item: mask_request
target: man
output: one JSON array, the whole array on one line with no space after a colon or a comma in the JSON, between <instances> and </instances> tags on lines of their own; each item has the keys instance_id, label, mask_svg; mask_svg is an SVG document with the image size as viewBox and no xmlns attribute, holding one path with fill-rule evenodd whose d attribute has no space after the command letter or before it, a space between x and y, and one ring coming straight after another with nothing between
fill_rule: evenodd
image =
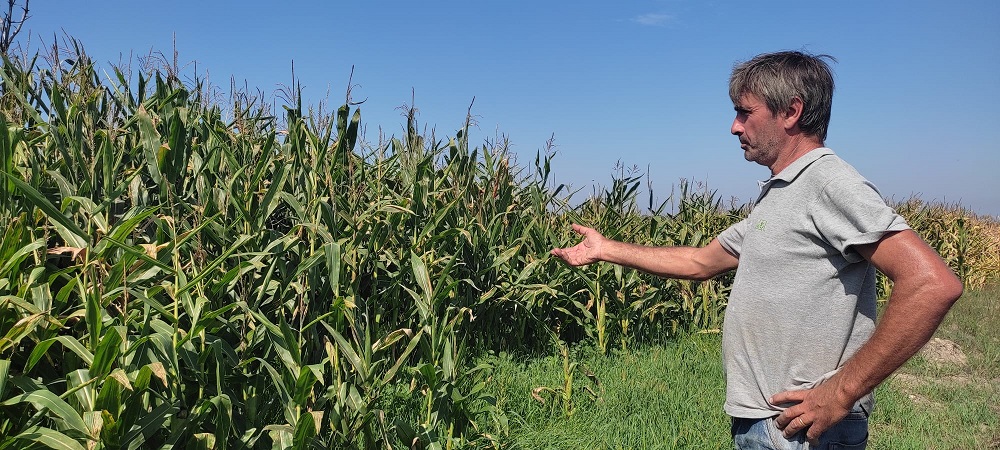
<instances>
[{"instance_id":1,"label":"man","mask_svg":"<svg viewBox=\"0 0 1000 450\"><path fill-rule=\"evenodd\" d=\"M940 258L885 202L873 186L824 145L829 122L834 82L826 57L796 52L762 54L735 67L730 78L730 95L737 113L730 132L738 137L746 159L768 167L771 173L747 218L728 229L703 248L649 247L609 240L593 229L572 225L584 239L574 247L551 250L552 254L575 266L607 261L665 277L702 280L736 269L723 327L723 354L727 391L724 409L732 418L732 432L737 448L817 448L865 448L873 389L922 347L962 292L961 282ZM893 289L882 320L876 325L876 268L893 280Z\"/></svg>"}]
</instances>

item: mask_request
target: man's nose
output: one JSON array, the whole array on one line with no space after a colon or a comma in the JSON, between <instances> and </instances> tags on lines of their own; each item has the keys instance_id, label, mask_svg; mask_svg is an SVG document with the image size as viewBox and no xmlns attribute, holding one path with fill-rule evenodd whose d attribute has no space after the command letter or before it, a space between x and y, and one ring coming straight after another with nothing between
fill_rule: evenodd
<instances>
[{"instance_id":1,"label":"man's nose","mask_svg":"<svg viewBox=\"0 0 1000 450\"><path fill-rule=\"evenodd\" d=\"M744 133L744 129L742 125L738 119L734 119L732 124L731 127L731 134L738 136Z\"/></svg>"}]
</instances>

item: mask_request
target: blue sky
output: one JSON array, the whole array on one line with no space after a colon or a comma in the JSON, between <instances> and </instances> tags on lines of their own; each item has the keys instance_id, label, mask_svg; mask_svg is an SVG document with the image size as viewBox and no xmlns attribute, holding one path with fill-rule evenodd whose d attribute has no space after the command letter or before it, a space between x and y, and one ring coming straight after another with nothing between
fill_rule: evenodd
<instances>
[{"instance_id":1,"label":"blue sky","mask_svg":"<svg viewBox=\"0 0 1000 450\"><path fill-rule=\"evenodd\" d=\"M900 200L915 194L926 200L959 203L982 214L1000 215L1000 28L1000 1L922 1L753 2L665 0L551 2L542 0L491 2L427 1L280 2L267 1L35 1L19 42L50 45L68 35L78 39L93 58L106 64L159 51L169 55L175 42L184 74L205 76L227 92L232 79L270 96L292 80L292 63L308 104L328 98L334 108L343 102L353 65L353 99L360 100L367 141L378 141L378 129L399 136L405 123L398 108L415 98L420 122L442 137L455 135L471 103L478 125L471 135L474 143L506 135L521 165L529 165L551 135L558 151L552 166L557 181L590 191L590 185L609 185L617 162L649 174L655 193L664 198L681 178L703 182L723 197L751 201L768 169L744 160L736 138L728 134L734 112L726 90L732 64L766 51L797 49L834 55L837 88L827 145L854 165L888 197Z\"/></svg>"}]
</instances>

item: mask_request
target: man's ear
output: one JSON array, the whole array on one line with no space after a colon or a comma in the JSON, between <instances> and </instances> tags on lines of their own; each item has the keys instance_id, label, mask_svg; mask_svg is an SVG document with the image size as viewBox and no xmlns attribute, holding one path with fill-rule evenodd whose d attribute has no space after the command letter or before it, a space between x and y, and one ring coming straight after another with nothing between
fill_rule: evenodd
<instances>
[{"instance_id":1,"label":"man's ear","mask_svg":"<svg viewBox=\"0 0 1000 450\"><path fill-rule=\"evenodd\" d=\"M781 115L783 125L786 130L790 130L798 126L798 123L803 111L804 105L801 99L797 97L793 97L791 101Z\"/></svg>"}]
</instances>

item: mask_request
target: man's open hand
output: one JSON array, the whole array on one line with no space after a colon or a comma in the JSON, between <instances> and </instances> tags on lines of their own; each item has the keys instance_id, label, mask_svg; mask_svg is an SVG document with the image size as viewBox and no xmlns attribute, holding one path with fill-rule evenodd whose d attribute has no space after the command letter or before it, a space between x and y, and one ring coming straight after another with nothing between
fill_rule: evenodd
<instances>
[{"instance_id":1,"label":"man's open hand","mask_svg":"<svg viewBox=\"0 0 1000 450\"><path fill-rule=\"evenodd\" d=\"M580 243L573 247L552 249L550 253L562 259L568 264L575 266L581 266L590 264L600 261L602 247L606 240L606 238L594 229L588 228L574 223L571 228L577 233L585 237Z\"/></svg>"}]
</instances>

